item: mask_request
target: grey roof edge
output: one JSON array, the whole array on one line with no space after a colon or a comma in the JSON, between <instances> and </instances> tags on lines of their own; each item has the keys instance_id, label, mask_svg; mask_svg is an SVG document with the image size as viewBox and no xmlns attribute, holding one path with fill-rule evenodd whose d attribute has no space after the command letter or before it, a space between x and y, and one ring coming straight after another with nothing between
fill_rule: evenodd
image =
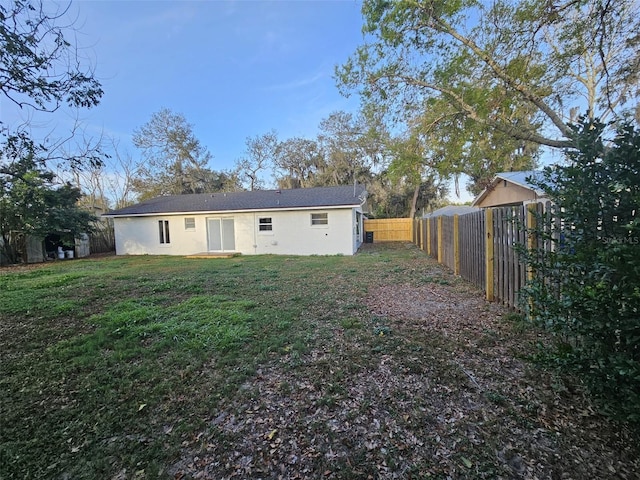
<instances>
[{"instance_id":1,"label":"grey roof edge","mask_svg":"<svg viewBox=\"0 0 640 480\"><path fill-rule=\"evenodd\" d=\"M529 171L501 172L496 174L496 177L505 180L507 180L522 187L530 189L534 191L538 194L544 194L544 192L536 187L536 186L526 181L526 177L539 177L542 172L537 170L531 170Z\"/></svg>"},{"instance_id":2,"label":"grey roof edge","mask_svg":"<svg viewBox=\"0 0 640 480\"><path fill-rule=\"evenodd\" d=\"M444 216L463 215L468 213L472 213L480 210L480 207L473 207L469 205L447 205L437 209L430 213L424 214L423 218L428 218L440 216Z\"/></svg>"},{"instance_id":3,"label":"grey roof edge","mask_svg":"<svg viewBox=\"0 0 640 480\"><path fill-rule=\"evenodd\" d=\"M136 217L159 216L198 215L231 214L234 213L254 213L280 211L293 211L316 210L320 209L325 210L336 209L353 208L358 206L362 206L364 202L358 204L330 205L323 206L289 207L250 209L227 210L193 211L162 212L140 213L131 213L125 214L109 213L101 214L102 217L109 217L113 218L124 217Z\"/></svg>"},{"instance_id":4,"label":"grey roof edge","mask_svg":"<svg viewBox=\"0 0 640 480\"><path fill-rule=\"evenodd\" d=\"M318 187L303 189L283 189L230 192L218 192L207 194L172 195L156 197L125 207L104 213L103 217L121 217L167 215L229 213L271 211L348 208L363 206L366 202L368 194L363 184L348 186Z\"/></svg>"}]
</instances>

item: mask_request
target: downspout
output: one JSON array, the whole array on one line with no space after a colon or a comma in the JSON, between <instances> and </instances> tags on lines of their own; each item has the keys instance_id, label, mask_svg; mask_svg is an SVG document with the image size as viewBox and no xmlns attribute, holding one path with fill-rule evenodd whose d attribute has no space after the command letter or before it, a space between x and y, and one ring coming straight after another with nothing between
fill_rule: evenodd
<instances>
[{"instance_id":1,"label":"downspout","mask_svg":"<svg viewBox=\"0 0 640 480\"><path fill-rule=\"evenodd\" d=\"M254 242L253 246L254 250L254 254L257 254L257 232L256 225L257 227L256 220L256 215L255 211L253 215L254 219L254 229L253 227L254 235Z\"/></svg>"},{"instance_id":2,"label":"downspout","mask_svg":"<svg viewBox=\"0 0 640 480\"><path fill-rule=\"evenodd\" d=\"M360 232L358 238L358 243L361 244L364 242L365 233L364 231L364 206L367 200L368 194L366 190L363 190L362 194L358 197L360 201L360 207L363 211L361 212L356 211L356 215L360 214L360 222L359 226L360 228Z\"/></svg>"}]
</instances>

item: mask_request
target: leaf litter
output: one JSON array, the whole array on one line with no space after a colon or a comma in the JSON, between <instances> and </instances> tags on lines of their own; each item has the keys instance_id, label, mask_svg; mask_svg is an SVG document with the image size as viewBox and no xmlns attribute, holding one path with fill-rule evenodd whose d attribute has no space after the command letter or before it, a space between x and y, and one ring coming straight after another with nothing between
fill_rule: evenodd
<instances>
[{"instance_id":1,"label":"leaf litter","mask_svg":"<svg viewBox=\"0 0 640 480\"><path fill-rule=\"evenodd\" d=\"M343 478L382 479L443 478L532 479L639 478L640 459L633 432L597 413L576 381L536 367L528 359L537 343L544 340L544 334L529 328L517 328L505 318L510 312L500 305L487 303L480 292L427 259L439 280L401 284L374 282L360 301L363 306L349 324L364 328L345 328L334 318L330 335L316 338L305 355L295 356L285 348L283 355L260 367L253 378L234 395L219 402L203 430L182 441L181 456L166 471L175 478L212 479L258 478L270 479Z\"/></svg>"}]
</instances>

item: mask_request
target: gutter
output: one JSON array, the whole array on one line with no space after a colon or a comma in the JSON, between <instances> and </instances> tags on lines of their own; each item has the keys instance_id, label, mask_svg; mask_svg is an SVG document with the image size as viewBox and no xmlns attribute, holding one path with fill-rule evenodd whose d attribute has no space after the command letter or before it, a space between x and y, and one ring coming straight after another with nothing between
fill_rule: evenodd
<instances>
[{"instance_id":1,"label":"gutter","mask_svg":"<svg viewBox=\"0 0 640 480\"><path fill-rule=\"evenodd\" d=\"M164 211L145 213L113 214L107 213L101 215L101 217L115 218L126 217L170 216L187 215L213 215L243 213L255 213L279 211L294 211L317 210L329 210L351 208L363 205L366 199L362 200L360 204L354 204L327 206L320 205L305 207L279 207L255 209L229 210L207 211L192 211L170 212Z\"/></svg>"}]
</instances>

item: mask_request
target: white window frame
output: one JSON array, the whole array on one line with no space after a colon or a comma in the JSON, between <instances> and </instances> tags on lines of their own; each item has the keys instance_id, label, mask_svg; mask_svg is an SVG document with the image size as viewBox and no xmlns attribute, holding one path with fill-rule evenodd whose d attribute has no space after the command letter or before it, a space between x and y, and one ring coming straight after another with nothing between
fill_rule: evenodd
<instances>
[{"instance_id":1,"label":"white window frame","mask_svg":"<svg viewBox=\"0 0 640 480\"><path fill-rule=\"evenodd\" d=\"M169 224L169 220L163 220L158 220L158 225L159 245L170 245L171 241Z\"/></svg>"},{"instance_id":2,"label":"white window frame","mask_svg":"<svg viewBox=\"0 0 640 480\"><path fill-rule=\"evenodd\" d=\"M185 217L184 219L185 231L195 231L196 229L196 224L195 217ZM188 223L189 220L189 225Z\"/></svg>"},{"instance_id":3,"label":"white window frame","mask_svg":"<svg viewBox=\"0 0 640 480\"><path fill-rule=\"evenodd\" d=\"M310 214L310 223L312 228L328 228L329 224L329 216L328 212L314 212Z\"/></svg>"},{"instance_id":4,"label":"white window frame","mask_svg":"<svg viewBox=\"0 0 640 480\"><path fill-rule=\"evenodd\" d=\"M258 233L261 235L272 235L274 234L273 223L273 218L272 216L266 217L258 217ZM263 225L265 227L270 227L270 228L262 230ZM267 223L266 220L270 220ZM265 222L262 221L265 220Z\"/></svg>"}]
</instances>

